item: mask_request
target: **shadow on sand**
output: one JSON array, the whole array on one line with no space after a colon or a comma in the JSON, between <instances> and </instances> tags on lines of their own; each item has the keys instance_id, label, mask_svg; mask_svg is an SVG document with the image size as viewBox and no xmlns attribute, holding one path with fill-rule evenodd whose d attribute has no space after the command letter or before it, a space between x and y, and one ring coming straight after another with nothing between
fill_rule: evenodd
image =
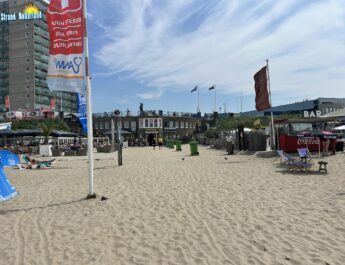
<instances>
[{"instance_id":1,"label":"shadow on sand","mask_svg":"<svg viewBox=\"0 0 345 265\"><path fill-rule=\"evenodd\" d=\"M52 207L66 205L73 204L79 202L84 201L87 199L83 198L81 199L80 199L68 202L64 202L52 204L50 204L43 206L32 207L30 208L18 209L0 210L0 215L4 215L17 212L24 211L24 212L39 209L44 209Z\"/></svg>"}]
</instances>

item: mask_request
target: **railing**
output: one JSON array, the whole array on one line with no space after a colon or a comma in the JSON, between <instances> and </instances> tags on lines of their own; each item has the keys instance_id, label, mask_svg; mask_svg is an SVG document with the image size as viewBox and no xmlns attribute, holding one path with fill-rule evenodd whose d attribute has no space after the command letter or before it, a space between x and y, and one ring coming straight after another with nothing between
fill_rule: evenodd
<instances>
[{"instance_id":1,"label":"railing","mask_svg":"<svg viewBox=\"0 0 345 265\"><path fill-rule=\"evenodd\" d=\"M146 117L156 117L154 116L163 117L183 117L196 118L199 116L198 115L194 113L178 112L157 110L159 111L153 110L149 110L151 111L143 111L141 114L139 110L137 113L129 111L121 111L120 114L121 117L139 116ZM102 113L94 113L93 116L97 118L112 117L118 117L113 113L115 112L106 112Z\"/></svg>"}]
</instances>

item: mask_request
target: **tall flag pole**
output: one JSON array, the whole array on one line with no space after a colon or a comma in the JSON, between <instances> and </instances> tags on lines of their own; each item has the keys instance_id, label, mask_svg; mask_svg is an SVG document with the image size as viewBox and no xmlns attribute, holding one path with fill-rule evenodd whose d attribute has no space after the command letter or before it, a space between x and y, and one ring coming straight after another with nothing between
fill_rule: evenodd
<instances>
[{"instance_id":1,"label":"tall flag pole","mask_svg":"<svg viewBox=\"0 0 345 265\"><path fill-rule=\"evenodd\" d=\"M201 112L200 111L199 104L199 90L198 86L199 85L195 86L195 88L191 90L191 94L192 93L196 91L198 92L197 101L197 113Z\"/></svg>"},{"instance_id":2,"label":"tall flag pole","mask_svg":"<svg viewBox=\"0 0 345 265\"><path fill-rule=\"evenodd\" d=\"M268 66L268 60L266 60L266 66L263 67L254 75L255 85L254 84L256 95L255 99L256 105L256 109L259 111L263 111L272 107L271 102L271 95L270 84ZM271 132L272 142L271 146L273 150L274 149L276 145L275 144L275 140L274 123L273 114L272 110L271 110L272 128Z\"/></svg>"},{"instance_id":3,"label":"tall flag pole","mask_svg":"<svg viewBox=\"0 0 345 265\"><path fill-rule=\"evenodd\" d=\"M83 0L83 16L85 28L84 33L84 41L85 63L85 68L86 88L86 92L87 114L87 124L88 130L87 128L88 142L88 165L89 187L89 193L87 198L95 198L96 194L94 193L93 180L93 133L92 114L91 87L91 80L89 70L89 53L88 44L87 21L87 7L86 0Z\"/></svg>"},{"instance_id":4,"label":"tall flag pole","mask_svg":"<svg viewBox=\"0 0 345 265\"><path fill-rule=\"evenodd\" d=\"M268 86L269 98L271 109L273 105L272 106L271 89L270 83L269 66L269 61L270 60L266 59L266 66L267 72ZM272 108L271 111L271 117L272 129L272 133L273 149L277 148L276 147L275 131L275 127L273 113ZM279 139L278 140L279 142Z\"/></svg>"},{"instance_id":5,"label":"tall flag pole","mask_svg":"<svg viewBox=\"0 0 345 265\"><path fill-rule=\"evenodd\" d=\"M198 102L197 113L200 113L200 109L199 100L199 87L197 91L198 93Z\"/></svg>"},{"instance_id":6,"label":"tall flag pole","mask_svg":"<svg viewBox=\"0 0 345 265\"><path fill-rule=\"evenodd\" d=\"M92 115L91 100L91 85L89 72L88 53L88 41L86 23L87 18L86 5L86 0L51 0L48 7L46 15L48 28L50 37L50 43L48 67L47 82L50 90L55 91L75 92L86 96L87 112L87 123L88 141L89 193L87 198L95 198L93 187L93 155L92 151L93 143Z\"/></svg>"},{"instance_id":7,"label":"tall flag pole","mask_svg":"<svg viewBox=\"0 0 345 265\"><path fill-rule=\"evenodd\" d=\"M215 100L214 103L215 101L214 111L216 112L217 111L217 107L215 106L217 106L216 95L216 86L214 85L210 87L209 90L210 92L210 90L214 90L215 94Z\"/></svg>"}]
</instances>

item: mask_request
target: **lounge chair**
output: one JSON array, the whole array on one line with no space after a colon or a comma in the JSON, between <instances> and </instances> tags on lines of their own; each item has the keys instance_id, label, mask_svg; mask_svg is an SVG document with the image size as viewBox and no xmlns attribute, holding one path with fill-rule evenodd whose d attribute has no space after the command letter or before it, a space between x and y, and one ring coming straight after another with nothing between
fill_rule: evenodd
<instances>
[{"instance_id":1,"label":"lounge chair","mask_svg":"<svg viewBox=\"0 0 345 265\"><path fill-rule=\"evenodd\" d=\"M30 158L30 156L26 154L21 156L23 157L22 158L25 163L27 166L26 168L38 169L45 168L51 168L52 164L55 160L55 159L44 161L39 161L35 159Z\"/></svg>"},{"instance_id":2,"label":"lounge chair","mask_svg":"<svg viewBox=\"0 0 345 265\"><path fill-rule=\"evenodd\" d=\"M298 148L297 150L300 157L302 161L309 163L312 163L312 158L310 153L308 149L309 148Z\"/></svg>"},{"instance_id":3,"label":"lounge chair","mask_svg":"<svg viewBox=\"0 0 345 265\"><path fill-rule=\"evenodd\" d=\"M287 166L288 171L289 170L292 169L305 170L309 169L312 167L313 163L305 162L307 161L298 160L292 157L282 150L278 150L277 152L279 155L281 159L281 163L282 163Z\"/></svg>"}]
</instances>

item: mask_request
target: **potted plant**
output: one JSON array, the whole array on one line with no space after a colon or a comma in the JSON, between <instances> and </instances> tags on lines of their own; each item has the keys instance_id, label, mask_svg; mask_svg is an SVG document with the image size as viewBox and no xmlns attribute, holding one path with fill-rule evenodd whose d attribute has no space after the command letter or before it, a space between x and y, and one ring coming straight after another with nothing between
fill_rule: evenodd
<instances>
[{"instance_id":1,"label":"potted plant","mask_svg":"<svg viewBox=\"0 0 345 265\"><path fill-rule=\"evenodd\" d=\"M52 152L51 147L48 141L48 138L51 133L52 132L54 128L51 126L49 126L45 123L40 123L39 126L41 128L42 132L42 136L44 137L44 141L42 145L41 143L40 146L39 151L40 155L45 156L52 156Z\"/></svg>"}]
</instances>

